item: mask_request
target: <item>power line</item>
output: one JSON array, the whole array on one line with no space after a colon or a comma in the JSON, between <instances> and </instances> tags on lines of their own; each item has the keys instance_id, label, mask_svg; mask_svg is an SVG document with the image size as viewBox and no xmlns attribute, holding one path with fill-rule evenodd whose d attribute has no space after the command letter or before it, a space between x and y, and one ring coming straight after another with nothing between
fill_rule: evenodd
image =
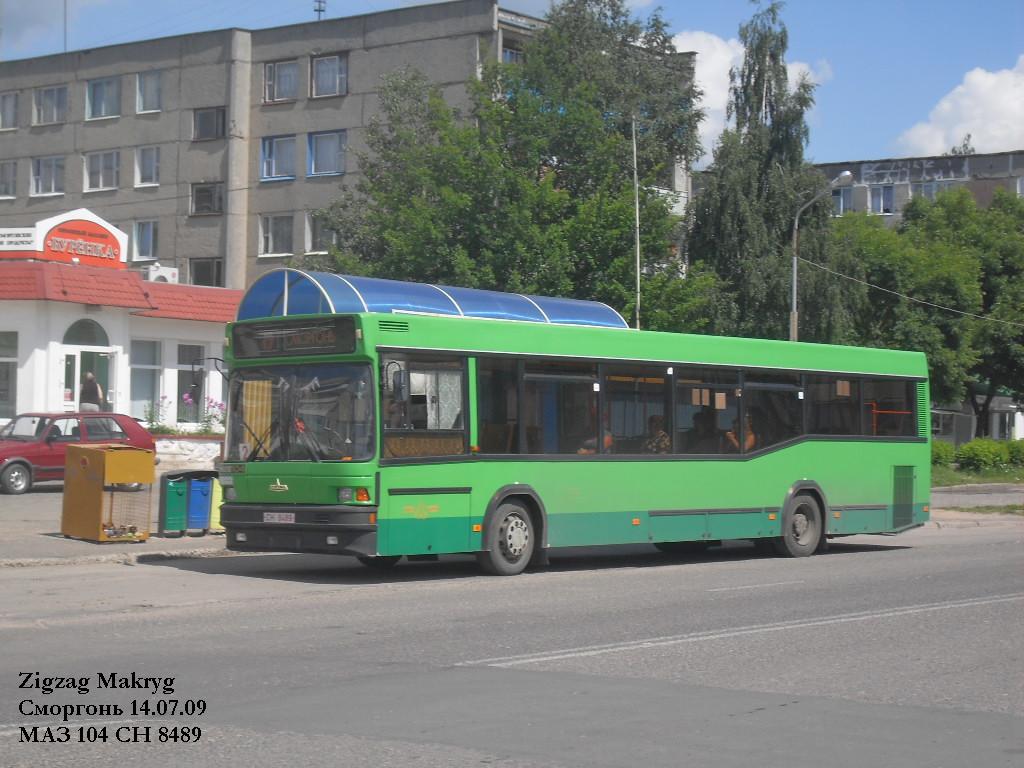
<instances>
[{"instance_id":1,"label":"power line","mask_svg":"<svg viewBox=\"0 0 1024 768\"><path fill-rule=\"evenodd\" d=\"M898 292L837 271L803 257L798 257L799 261L806 263L828 273L866 286L916 303L952 313L984 321L999 323L1016 327L1024 328L1024 323L1015 322L976 314L941 305Z\"/></svg>"}]
</instances>

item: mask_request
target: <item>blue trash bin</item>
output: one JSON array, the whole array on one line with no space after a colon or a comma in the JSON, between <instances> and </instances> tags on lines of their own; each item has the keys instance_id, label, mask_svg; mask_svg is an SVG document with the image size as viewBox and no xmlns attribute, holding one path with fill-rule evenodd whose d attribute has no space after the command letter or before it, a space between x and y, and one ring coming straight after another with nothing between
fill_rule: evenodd
<instances>
[{"instance_id":1,"label":"blue trash bin","mask_svg":"<svg viewBox=\"0 0 1024 768\"><path fill-rule=\"evenodd\" d=\"M207 531L210 527L212 478L189 478L188 506L187 515L187 528L191 530L198 530Z\"/></svg>"}]
</instances>

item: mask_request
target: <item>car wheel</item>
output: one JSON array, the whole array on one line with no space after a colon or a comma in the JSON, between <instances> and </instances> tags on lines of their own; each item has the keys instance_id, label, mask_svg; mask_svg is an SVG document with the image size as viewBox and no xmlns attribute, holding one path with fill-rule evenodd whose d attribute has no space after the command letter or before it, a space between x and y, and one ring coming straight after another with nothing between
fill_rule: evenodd
<instances>
[{"instance_id":1,"label":"car wheel","mask_svg":"<svg viewBox=\"0 0 1024 768\"><path fill-rule=\"evenodd\" d=\"M7 494L22 494L29 490L31 486L31 477L29 468L25 465L20 463L13 463L5 468L0 474L0 486Z\"/></svg>"}]
</instances>

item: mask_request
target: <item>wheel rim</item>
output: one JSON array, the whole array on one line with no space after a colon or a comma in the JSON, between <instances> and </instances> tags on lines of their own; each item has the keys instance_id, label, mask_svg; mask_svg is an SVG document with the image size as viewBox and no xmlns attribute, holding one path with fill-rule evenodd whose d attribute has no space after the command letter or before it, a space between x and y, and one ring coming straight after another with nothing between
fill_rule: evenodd
<instances>
[{"instance_id":1,"label":"wheel rim","mask_svg":"<svg viewBox=\"0 0 1024 768\"><path fill-rule=\"evenodd\" d=\"M791 529L793 538L799 545L805 546L810 544L814 535L814 512L810 509L808 505L802 505L795 510L792 518Z\"/></svg>"},{"instance_id":2,"label":"wheel rim","mask_svg":"<svg viewBox=\"0 0 1024 768\"><path fill-rule=\"evenodd\" d=\"M28 481L28 476L26 471L19 466L15 466L8 470L7 476L8 482L12 490L20 492L25 489Z\"/></svg>"},{"instance_id":3,"label":"wheel rim","mask_svg":"<svg viewBox=\"0 0 1024 768\"><path fill-rule=\"evenodd\" d=\"M499 542L502 553L506 560L514 562L521 558L529 543L530 531L525 520L517 514L511 514L504 519L501 528Z\"/></svg>"}]
</instances>

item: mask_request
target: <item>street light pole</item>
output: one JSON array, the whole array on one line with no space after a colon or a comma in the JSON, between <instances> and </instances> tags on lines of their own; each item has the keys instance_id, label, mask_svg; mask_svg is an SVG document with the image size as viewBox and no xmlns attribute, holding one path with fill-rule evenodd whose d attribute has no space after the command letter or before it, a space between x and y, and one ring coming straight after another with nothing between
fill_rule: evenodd
<instances>
[{"instance_id":1,"label":"street light pole","mask_svg":"<svg viewBox=\"0 0 1024 768\"><path fill-rule=\"evenodd\" d=\"M804 211L834 189L848 184L852 179L852 173L848 170L841 173L798 209L794 219L791 248L792 254L791 305L789 341L798 341L798 310L797 306L799 225L800 217Z\"/></svg>"},{"instance_id":2,"label":"street light pole","mask_svg":"<svg viewBox=\"0 0 1024 768\"><path fill-rule=\"evenodd\" d=\"M633 173L635 216L635 260L636 284L635 325L636 329L640 330L641 268L640 225L639 190L637 162L636 121L635 112L631 117L631 127L633 162Z\"/></svg>"}]
</instances>

